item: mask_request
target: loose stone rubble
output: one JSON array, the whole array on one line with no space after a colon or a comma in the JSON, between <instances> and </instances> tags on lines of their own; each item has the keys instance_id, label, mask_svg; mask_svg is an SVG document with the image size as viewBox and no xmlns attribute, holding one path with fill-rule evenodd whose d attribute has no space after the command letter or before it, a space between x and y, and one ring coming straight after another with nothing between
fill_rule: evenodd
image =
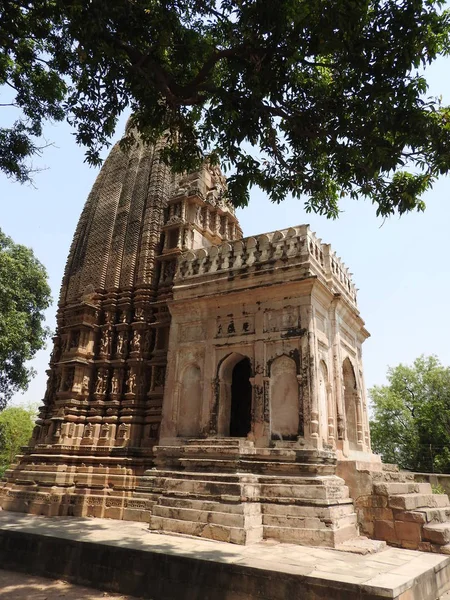
<instances>
[{"instance_id":1,"label":"loose stone rubble","mask_svg":"<svg viewBox=\"0 0 450 600\"><path fill-rule=\"evenodd\" d=\"M175 176L159 158L165 139L153 147L140 143L127 152L115 145L98 177L79 220L64 274L46 392L31 442L0 484L2 509L51 516L91 516L148 522L151 529L244 544L265 540L350 549L362 547L359 533L401 547L446 552L450 539L450 505L447 495L432 495L430 485L415 483L412 476L385 465L371 451L361 347L368 334L357 308L355 287L343 262L305 225L245 238L226 196L226 181L219 169L205 162L199 172Z\"/></svg>"}]
</instances>

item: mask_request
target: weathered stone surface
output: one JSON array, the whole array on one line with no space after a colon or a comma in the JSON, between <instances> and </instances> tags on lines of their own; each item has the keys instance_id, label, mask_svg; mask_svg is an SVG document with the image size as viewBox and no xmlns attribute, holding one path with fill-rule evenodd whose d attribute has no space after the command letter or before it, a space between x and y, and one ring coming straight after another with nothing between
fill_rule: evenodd
<instances>
[{"instance_id":1,"label":"weathered stone surface","mask_svg":"<svg viewBox=\"0 0 450 600\"><path fill-rule=\"evenodd\" d=\"M101 589L161 600L256 600L285 600L290 597L308 600L372 600L390 598L394 600L435 600L447 591L450 580L450 560L447 556L390 548L375 554L352 554L320 548L303 548L287 544L258 543L252 546L229 545L216 541L169 535L152 534L136 524L88 519L45 519L20 515L0 515L0 560L3 567L24 570L77 583L94 585Z\"/></svg>"},{"instance_id":2,"label":"weathered stone surface","mask_svg":"<svg viewBox=\"0 0 450 600\"><path fill-rule=\"evenodd\" d=\"M414 544L433 551L448 540L445 525L450 514L447 496L432 495L429 483L416 481L413 474L402 473L395 465L383 465L371 451L361 346L368 335L358 311L355 286L347 268L331 249L305 225L244 238L233 210L226 200L226 181L219 169L206 160L198 172L175 175L160 158L165 142L163 137L152 147L139 142L127 152L115 145L96 180L78 224L64 273L47 388L32 440L0 487L0 502L4 509L48 516L85 516L141 521L158 530L246 545L267 539L313 545L337 546L364 533L408 548Z\"/></svg>"}]
</instances>

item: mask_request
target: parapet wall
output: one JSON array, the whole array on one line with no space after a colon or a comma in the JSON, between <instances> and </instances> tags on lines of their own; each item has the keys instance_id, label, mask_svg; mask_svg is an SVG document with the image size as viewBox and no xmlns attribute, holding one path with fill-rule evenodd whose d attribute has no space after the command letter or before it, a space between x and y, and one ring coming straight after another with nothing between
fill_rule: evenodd
<instances>
[{"instance_id":1,"label":"parapet wall","mask_svg":"<svg viewBox=\"0 0 450 600\"><path fill-rule=\"evenodd\" d=\"M179 257L174 281L175 286L196 281L224 278L243 271L247 273L262 271L278 266L283 268L303 265L305 269L305 276L315 276L323 280L333 292L342 294L353 306L357 306L356 289L348 269L328 244L323 244L306 224L282 230L245 238L231 242L187 252Z\"/></svg>"}]
</instances>

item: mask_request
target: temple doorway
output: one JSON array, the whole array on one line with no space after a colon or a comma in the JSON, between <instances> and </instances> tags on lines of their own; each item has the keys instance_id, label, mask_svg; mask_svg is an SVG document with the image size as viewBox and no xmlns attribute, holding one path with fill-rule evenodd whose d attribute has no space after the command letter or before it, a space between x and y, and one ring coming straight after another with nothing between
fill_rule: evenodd
<instances>
[{"instance_id":1,"label":"temple doorway","mask_svg":"<svg viewBox=\"0 0 450 600\"><path fill-rule=\"evenodd\" d=\"M250 382L251 372L251 366L249 358L245 357L235 365L232 372L231 395L230 426L230 437L246 437L251 430L251 415L252 393L252 387Z\"/></svg>"},{"instance_id":2,"label":"temple doorway","mask_svg":"<svg viewBox=\"0 0 450 600\"><path fill-rule=\"evenodd\" d=\"M349 444L349 449L354 450L358 450L357 439L357 409L356 405L357 399L357 385L353 367L349 359L345 358L343 365L344 397L347 439Z\"/></svg>"},{"instance_id":3,"label":"temple doorway","mask_svg":"<svg viewBox=\"0 0 450 600\"><path fill-rule=\"evenodd\" d=\"M252 398L252 386L250 380L253 375L250 357L239 353L233 352L223 359L218 368L218 399L216 429L218 437L246 437L251 430Z\"/></svg>"}]
</instances>

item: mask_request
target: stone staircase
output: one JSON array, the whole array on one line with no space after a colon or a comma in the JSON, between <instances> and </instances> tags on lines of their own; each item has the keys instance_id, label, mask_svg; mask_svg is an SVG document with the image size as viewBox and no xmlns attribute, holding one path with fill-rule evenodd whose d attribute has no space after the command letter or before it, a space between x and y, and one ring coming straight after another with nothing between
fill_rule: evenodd
<instances>
[{"instance_id":1,"label":"stone staircase","mask_svg":"<svg viewBox=\"0 0 450 600\"><path fill-rule=\"evenodd\" d=\"M450 502L447 494L433 494L431 484L414 482L414 474L400 471L396 465L383 465L380 471L371 473L371 489L369 494L355 497L359 523L364 533L379 540L383 540L391 545L406 548L450 554ZM359 470L362 477L365 471Z\"/></svg>"},{"instance_id":2,"label":"stone staircase","mask_svg":"<svg viewBox=\"0 0 450 600\"><path fill-rule=\"evenodd\" d=\"M144 474L135 496L142 498L151 496L154 500L150 518L150 529L160 531L191 535L240 544L249 544L265 539L316 546L335 547L358 536L356 513L347 487L342 479L336 476L336 458L333 452L303 449L295 443L280 442L271 448L255 448L253 442L240 438L218 438L214 439L191 439L176 446L160 446L155 449L155 467Z\"/></svg>"}]
</instances>

